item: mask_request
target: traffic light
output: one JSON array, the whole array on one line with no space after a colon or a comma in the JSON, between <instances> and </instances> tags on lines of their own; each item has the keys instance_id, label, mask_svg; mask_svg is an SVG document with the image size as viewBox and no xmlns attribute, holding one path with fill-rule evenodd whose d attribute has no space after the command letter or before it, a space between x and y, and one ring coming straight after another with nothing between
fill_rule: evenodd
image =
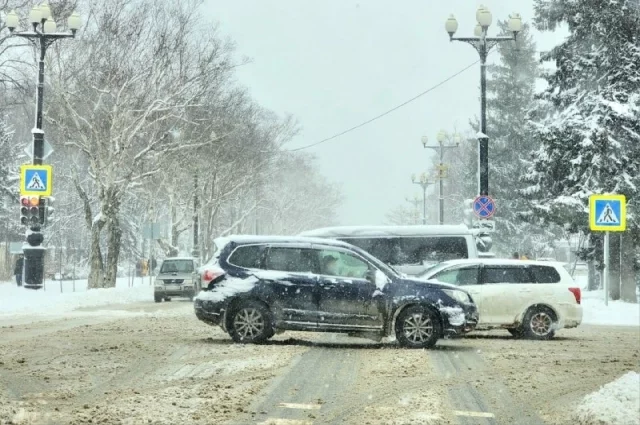
<instances>
[{"instance_id":1,"label":"traffic light","mask_svg":"<svg viewBox=\"0 0 640 425\"><path fill-rule=\"evenodd\" d=\"M21 224L25 226L36 226L41 224L40 211L41 200L39 196L25 196L20 198L21 208Z\"/></svg>"},{"instance_id":2,"label":"traffic light","mask_svg":"<svg viewBox=\"0 0 640 425\"><path fill-rule=\"evenodd\" d=\"M39 209L40 207L39 215L40 223L43 225L47 225L49 220L53 215L55 210L53 206L52 206L54 199L53 197L40 198Z\"/></svg>"}]
</instances>

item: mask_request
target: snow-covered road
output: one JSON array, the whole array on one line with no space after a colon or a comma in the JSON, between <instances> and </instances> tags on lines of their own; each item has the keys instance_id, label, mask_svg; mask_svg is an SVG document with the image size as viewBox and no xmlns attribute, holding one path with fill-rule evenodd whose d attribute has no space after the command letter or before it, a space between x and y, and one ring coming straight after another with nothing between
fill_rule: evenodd
<instances>
[{"instance_id":1,"label":"snow-covered road","mask_svg":"<svg viewBox=\"0 0 640 425\"><path fill-rule=\"evenodd\" d=\"M202 324L194 318L191 303L184 299L158 304L150 300L88 306L65 314L4 317L0 330L0 423L43 424L106 424L313 424L469 424L576 425L576 408L585 396L630 371L638 371L640 348L638 327L586 326L560 331L553 341L514 340L506 331L478 332L466 338L442 341L436 350L404 350L390 344L327 334L283 333L264 345L236 345L219 329Z\"/></svg>"}]
</instances>

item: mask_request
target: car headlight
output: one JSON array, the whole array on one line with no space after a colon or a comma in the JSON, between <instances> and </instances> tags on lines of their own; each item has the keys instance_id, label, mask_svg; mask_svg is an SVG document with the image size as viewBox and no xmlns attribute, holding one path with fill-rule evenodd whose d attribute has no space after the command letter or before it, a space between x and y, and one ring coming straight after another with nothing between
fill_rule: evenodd
<instances>
[{"instance_id":1,"label":"car headlight","mask_svg":"<svg viewBox=\"0 0 640 425\"><path fill-rule=\"evenodd\" d=\"M450 297L462 303L470 303L471 301L470 297L469 296L466 292L460 290L448 289L443 289L444 293L448 295Z\"/></svg>"}]
</instances>

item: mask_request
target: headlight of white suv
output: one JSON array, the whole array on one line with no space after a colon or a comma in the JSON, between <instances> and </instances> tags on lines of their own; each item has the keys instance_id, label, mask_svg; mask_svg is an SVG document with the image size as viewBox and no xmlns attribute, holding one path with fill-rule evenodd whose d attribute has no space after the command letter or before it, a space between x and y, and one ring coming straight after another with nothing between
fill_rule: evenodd
<instances>
[{"instance_id":1,"label":"headlight of white suv","mask_svg":"<svg viewBox=\"0 0 640 425\"><path fill-rule=\"evenodd\" d=\"M462 303L470 303L471 301L470 297L469 296L466 292L460 290L448 289L443 289L443 292L449 296L450 297Z\"/></svg>"}]
</instances>

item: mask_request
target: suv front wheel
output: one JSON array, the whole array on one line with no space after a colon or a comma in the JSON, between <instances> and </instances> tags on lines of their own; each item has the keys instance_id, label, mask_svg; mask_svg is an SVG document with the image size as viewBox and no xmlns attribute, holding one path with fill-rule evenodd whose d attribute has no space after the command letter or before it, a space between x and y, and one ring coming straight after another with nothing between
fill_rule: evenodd
<instances>
[{"instance_id":1,"label":"suv front wheel","mask_svg":"<svg viewBox=\"0 0 640 425\"><path fill-rule=\"evenodd\" d=\"M414 305L406 308L399 314L396 320L396 338L401 346L409 348L430 348L435 345L441 333L441 325L438 317L432 309L426 306Z\"/></svg>"},{"instance_id":2,"label":"suv front wheel","mask_svg":"<svg viewBox=\"0 0 640 425\"><path fill-rule=\"evenodd\" d=\"M244 343L260 343L265 341L274 334L270 313L267 307L262 303L255 301L244 301L233 312L229 329L229 334L235 342Z\"/></svg>"}]
</instances>

